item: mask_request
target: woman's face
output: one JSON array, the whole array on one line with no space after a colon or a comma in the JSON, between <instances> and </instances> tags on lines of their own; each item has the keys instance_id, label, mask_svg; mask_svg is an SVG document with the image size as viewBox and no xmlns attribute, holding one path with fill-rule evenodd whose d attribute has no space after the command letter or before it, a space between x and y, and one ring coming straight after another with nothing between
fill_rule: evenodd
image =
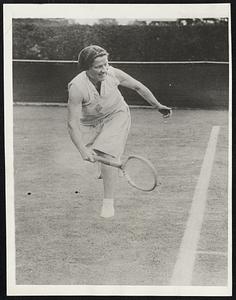
<instances>
[{"instance_id":1,"label":"woman's face","mask_svg":"<svg viewBox=\"0 0 236 300\"><path fill-rule=\"evenodd\" d=\"M87 70L87 74L91 80L95 82L95 83L98 82L105 80L107 73L109 65L108 64L108 59L107 55L96 57L91 67Z\"/></svg>"}]
</instances>

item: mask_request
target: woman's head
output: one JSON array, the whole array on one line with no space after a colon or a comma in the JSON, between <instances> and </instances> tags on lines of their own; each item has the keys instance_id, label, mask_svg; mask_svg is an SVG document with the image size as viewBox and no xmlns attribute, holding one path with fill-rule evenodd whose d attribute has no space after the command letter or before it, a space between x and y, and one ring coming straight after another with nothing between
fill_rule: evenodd
<instances>
[{"instance_id":1,"label":"woman's head","mask_svg":"<svg viewBox=\"0 0 236 300\"><path fill-rule=\"evenodd\" d=\"M91 45L87 47L83 48L79 54L78 59L79 68L84 71L87 70L89 70L92 66L96 58L104 56L108 57L108 52L104 49L103 48L96 45Z\"/></svg>"}]
</instances>

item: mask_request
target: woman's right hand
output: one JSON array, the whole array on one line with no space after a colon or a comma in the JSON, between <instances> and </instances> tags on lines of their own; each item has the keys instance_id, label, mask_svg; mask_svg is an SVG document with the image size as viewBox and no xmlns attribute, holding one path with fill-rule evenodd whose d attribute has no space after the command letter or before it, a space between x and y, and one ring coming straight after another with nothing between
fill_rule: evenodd
<instances>
[{"instance_id":1,"label":"woman's right hand","mask_svg":"<svg viewBox=\"0 0 236 300\"><path fill-rule=\"evenodd\" d=\"M91 162L95 162L95 157L96 153L91 149L85 148L87 149L83 149L80 153L83 159L83 160Z\"/></svg>"}]
</instances>

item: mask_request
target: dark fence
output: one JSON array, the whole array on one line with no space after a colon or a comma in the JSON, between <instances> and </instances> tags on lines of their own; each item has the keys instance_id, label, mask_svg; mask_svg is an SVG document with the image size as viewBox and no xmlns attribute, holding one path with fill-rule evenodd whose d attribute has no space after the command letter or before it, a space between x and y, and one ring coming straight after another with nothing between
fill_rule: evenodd
<instances>
[{"instance_id":1,"label":"dark fence","mask_svg":"<svg viewBox=\"0 0 236 300\"><path fill-rule=\"evenodd\" d=\"M229 96L229 67L228 63L222 63L198 62L192 63L188 62L184 63L177 62L169 63L142 63L114 62L110 64L121 69L146 85L161 102L172 107L187 108L228 108ZM67 86L68 82L78 73L77 64L73 62L58 62L13 61L13 102L35 102L66 103L68 95ZM139 95L131 90L124 88L120 88L125 99L129 105L147 105L146 101L142 99Z\"/></svg>"}]
</instances>

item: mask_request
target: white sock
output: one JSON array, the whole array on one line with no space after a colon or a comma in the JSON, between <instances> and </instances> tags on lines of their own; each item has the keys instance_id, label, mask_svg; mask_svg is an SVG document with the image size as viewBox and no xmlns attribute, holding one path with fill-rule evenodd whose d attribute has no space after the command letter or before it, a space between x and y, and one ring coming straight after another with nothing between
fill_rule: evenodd
<instances>
[{"instance_id":1,"label":"white sock","mask_svg":"<svg viewBox=\"0 0 236 300\"><path fill-rule=\"evenodd\" d=\"M101 217L107 218L115 216L114 215L114 199L112 199L104 198L103 201L101 213Z\"/></svg>"}]
</instances>

